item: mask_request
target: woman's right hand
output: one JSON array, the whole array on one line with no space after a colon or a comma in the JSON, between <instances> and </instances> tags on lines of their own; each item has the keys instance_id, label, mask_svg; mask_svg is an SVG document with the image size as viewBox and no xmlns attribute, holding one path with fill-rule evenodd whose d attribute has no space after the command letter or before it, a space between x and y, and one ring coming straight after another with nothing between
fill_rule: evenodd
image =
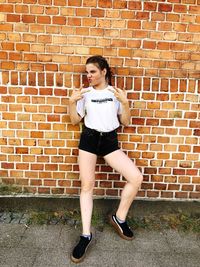
<instances>
[{"instance_id":1,"label":"woman's right hand","mask_svg":"<svg viewBox=\"0 0 200 267\"><path fill-rule=\"evenodd\" d=\"M81 88L77 89L75 89L73 90L71 95L69 99L69 102L72 104L76 103L78 100L82 99L83 96L81 92Z\"/></svg>"},{"instance_id":2,"label":"woman's right hand","mask_svg":"<svg viewBox=\"0 0 200 267\"><path fill-rule=\"evenodd\" d=\"M72 104L76 103L77 101L83 98L83 94L91 90L86 88L81 87L83 88L75 89L73 90L71 95L69 99L69 102Z\"/></svg>"}]
</instances>

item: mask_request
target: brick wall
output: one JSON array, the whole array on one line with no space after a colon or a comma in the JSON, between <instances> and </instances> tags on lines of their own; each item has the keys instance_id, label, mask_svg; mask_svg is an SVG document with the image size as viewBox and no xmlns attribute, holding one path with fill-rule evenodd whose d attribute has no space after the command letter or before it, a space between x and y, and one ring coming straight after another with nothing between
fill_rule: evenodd
<instances>
[{"instance_id":1,"label":"brick wall","mask_svg":"<svg viewBox=\"0 0 200 267\"><path fill-rule=\"evenodd\" d=\"M128 127L120 129L119 136L122 148L136 163L144 174L144 181L137 198L156 199L200 199L200 155L199 137L200 133L199 112L200 72L200 0L132 1L98 0L0 0L0 39L1 43L0 62L1 71L0 82L0 180L3 184L17 186L23 194L78 195L80 186L77 159L77 147L81 128L70 124L68 112L68 98L72 88L81 86L83 82L86 84L84 72L85 61L90 55L101 54L107 58L115 73L114 82L117 87L126 87L131 106L132 124ZM101 197L118 197L125 181L99 158L97 167L95 195Z\"/></svg>"}]
</instances>

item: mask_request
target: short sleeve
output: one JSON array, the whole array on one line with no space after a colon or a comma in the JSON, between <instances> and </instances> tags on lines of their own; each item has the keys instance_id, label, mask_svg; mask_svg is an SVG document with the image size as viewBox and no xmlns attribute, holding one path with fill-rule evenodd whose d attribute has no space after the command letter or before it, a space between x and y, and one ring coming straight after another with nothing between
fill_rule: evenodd
<instances>
[{"instance_id":1,"label":"short sleeve","mask_svg":"<svg viewBox=\"0 0 200 267\"><path fill-rule=\"evenodd\" d=\"M77 100L77 104L76 108L77 112L81 117L82 119L85 115L85 99L84 98L80 99L78 102Z\"/></svg>"}]
</instances>

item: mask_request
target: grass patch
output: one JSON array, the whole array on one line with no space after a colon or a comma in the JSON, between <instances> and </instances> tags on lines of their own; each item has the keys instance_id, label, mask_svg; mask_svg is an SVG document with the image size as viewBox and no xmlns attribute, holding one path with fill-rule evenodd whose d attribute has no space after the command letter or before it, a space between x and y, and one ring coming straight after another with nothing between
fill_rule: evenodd
<instances>
[{"instance_id":1,"label":"grass patch","mask_svg":"<svg viewBox=\"0 0 200 267\"><path fill-rule=\"evenodd\" d=\"M46 224L65 224L76 225L80 224L81 218L80 213L78 210L75 210L71 211L57 211L55 212L35 211L30 212L29 215L28 224L37 224L41 225Z\"/></svg>"},{"instance_id":2,"label":"grass patch","mask_svg":"<svg viewBox=\"0 0 200 267\"><path fill-rule=\"evenodd\" d=\"M47 223L49 219L49 218L53 215L46 212L31 212L29 215L28 223L29 225L31 224L35 224L40 225L47 224Z\"/></svg>"},{"instance_id":3,"label":"grass patch","mask_svg":"<svg viewBox=\"0 0 200 267\"><path fill-rule=\"evenodd\" d=\"M105 224L107 221L107 219L102 213L95 210L93 212L91 224L95 227L100 231L102 232L104 228Z\"/></svg>"},{"instance_id":4,"label":"grass patch","mask_svg":"<svg viewBox=\"0 0 200 267\"><path fill-rule=\"evenodd\" d=\"M13 194L11 195L22 193L22 188L12 185L0 185L0 195L8 195Z\"/></svg>"},{"instance_id":5,"label":"grass patch","mask_svg":"<svg viewBox=\"0 0 200 267\"><path fill-rule=\"evenodd\" d=\"M173 229L181 231L189 231L196 232L200 233L200 216L198 215L191 215L180 213L176 213L178 214L167 214L158 216L156 215L147 216L142 218L128 218L129 225L130 224L133 228L134 229L141 229L156 230L169 229Z\"/></svg>"},{"instance_id":6,"label":"grass patch","mask_svg":"<svg viewBox=\"0 0 200 267\"><path fill-rule=\"evenodd\" d=\"M173 229L181 231L190 231L200 233L200 215L198 214L194 215L190 215L178 212L177 214L171 213L163 215L152 214L151 216L137 217L132 218L128 215L127 220L130 226L134 229L157 230L159 231L165 229ZM76 227L81 225L81 217L80 210L70 210L66 211L46 212L30 212L29 217L28 224L67 224L71 226L75 226ZM100 231L103 231L104 227L108 225L107 218L100 212L94 210L92 217L92 225Z\"/></svg>"}]
</instances>

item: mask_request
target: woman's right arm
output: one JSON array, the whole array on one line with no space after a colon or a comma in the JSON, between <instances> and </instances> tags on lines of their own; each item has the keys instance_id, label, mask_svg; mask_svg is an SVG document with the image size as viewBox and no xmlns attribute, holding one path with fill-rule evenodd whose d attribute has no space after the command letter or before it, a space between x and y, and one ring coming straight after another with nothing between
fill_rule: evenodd
<instances>
[{"instance_id":1,"label":"woman's right arm","mask_svg":"<svg viewBox=\"0 0 200 267\"><path fill-rule=\"evenodd\" d=\"M77 112L76 108L77 102L78 100L82 99L83 95L82 94L81 89L77 89L73 90L71 97L69 99L69 112L71 123L74 125L78 124L81 120L82 119Z\"/></svg>"}]
</instances>

